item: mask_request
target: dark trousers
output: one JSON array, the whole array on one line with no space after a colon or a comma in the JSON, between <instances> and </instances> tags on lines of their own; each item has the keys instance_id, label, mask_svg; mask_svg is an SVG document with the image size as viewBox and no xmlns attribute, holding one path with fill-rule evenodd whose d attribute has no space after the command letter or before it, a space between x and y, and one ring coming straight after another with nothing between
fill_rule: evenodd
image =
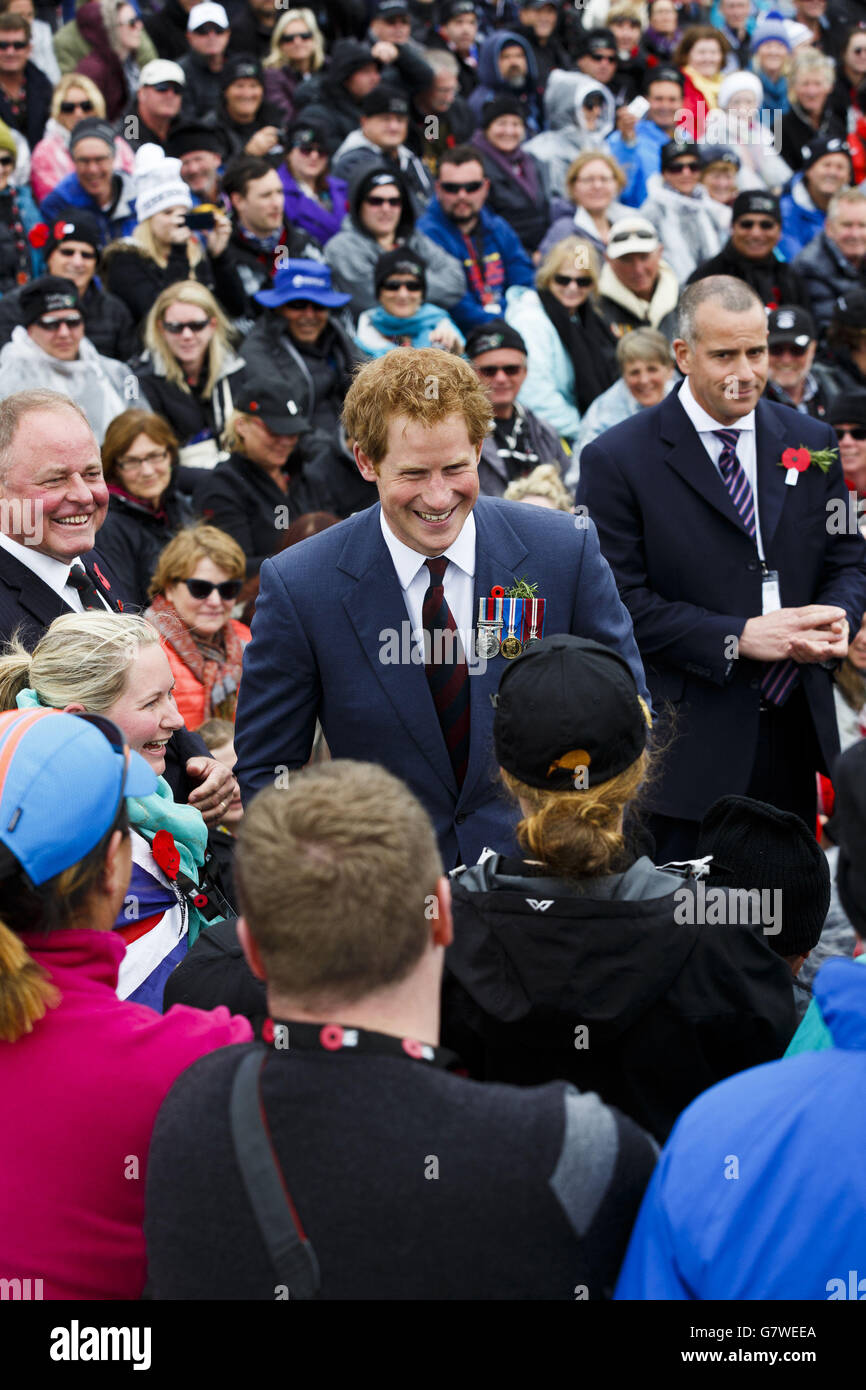
<instances>
[{"instance_id":1,"label":"dark trousers","mask_svg":"<svg viewBox=\"0 0 866 1390\"><path fill-rule=\"evenodd\" d=\"M800 683L783 706L762 705L755 760L744 795L798 815L814 833L817 804L816 774L820 761L820 754L812 720L805 694ZM654 863L658 864L696 857L700 822L661 815L650 815L647 824L656 844Z\"/></svg>"}]
</instances>

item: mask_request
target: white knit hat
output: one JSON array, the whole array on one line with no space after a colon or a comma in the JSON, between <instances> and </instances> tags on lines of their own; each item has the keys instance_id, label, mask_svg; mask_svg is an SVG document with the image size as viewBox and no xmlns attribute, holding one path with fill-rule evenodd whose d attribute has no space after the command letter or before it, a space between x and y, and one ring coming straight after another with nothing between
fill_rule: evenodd
<instances>
[{"instance_id":1,"label":"white knit hat","mask_svg":"<svg viewBox=\"0 0 866 1390\"><path fill-rule=\"evenodd\" d=\"M741 70L730 73L725 77L720 86L717 99L718 107L722 110L727 110L732 98L737 94L743 91L749 91L754 95L760 108L764 99L762 82L755 73Z\"/></svg>"},{"instance_id":2,"label":"white knit hat","mask_svg":"<svg viewBox=\"0 0 866 1390\"><path fill-rule=\"evenodd\" d=\"M166 157L159 146L148 144L140 147L136 154L134 168L135 200L137 221L142 222L159 212L175 207L190 209L193 205L191 191L181 176L181 164L179 159Z\"/></svg>"}]
</instances>

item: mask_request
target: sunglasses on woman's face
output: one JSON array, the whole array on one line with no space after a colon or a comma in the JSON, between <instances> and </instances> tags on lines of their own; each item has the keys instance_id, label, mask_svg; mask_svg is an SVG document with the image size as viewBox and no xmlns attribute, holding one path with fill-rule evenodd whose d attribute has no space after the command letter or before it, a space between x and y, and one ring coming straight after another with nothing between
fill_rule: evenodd
<instances>
[{"instance_id":1,"label":"sunglasses on woman's face","mask_svg":"<svg viewBox=\"0 0 866 1390\"><path fill-rule=\"evenodd\" d=\"M587 288L592 286L593 282L592 277L586 276L574 276L558 274L553 277L556 284L562 287L565 287L574 284L581 288Z\"/></svg>"},{"instance_id":2,"label":"sunglasses on woman's face","mask_svg":"<svg viewBox=\"0 0 866 1390\"><path fill-rule=\"evenodd\" d=\"M312 39L313 35L311 31L301 31L290 34L283 34L280 39L280 44L290 44L296 41L306 41Z\"/></svg>"},{"instance_id":3,"label":"sunglasses on woman's face","mask_svg":"<svg viewBox=\"0 0 866 1390\"><path fill-rule=\"evenodd\" d=\"M80 111L89 114L93 112L94 108L93 104L90 100L78 101L80 102L68 101L61 101L59 108L60 113L70 115L77 111Z\"/></svg>"},{"instance_id":4,"label":"sunglasses on woman's face","mask_svg":"<svg viewBox=\"0 0 866 1390\"><path fill-rule=\"evenodd\" d=\"M178 336L182 334L185 330L189 330L195 334L201 333L209 326L210 320L205 318L201 320L181 322L167 321L163 321L163 328L166 333Z\"/></svg>"},{"instance_id":5,"label":"sunglasses on woman's face","mask_svg":"<svg viewBox=\"0 0 866 1390\"><path fill-rule=\"evenodd\" d=\"M233 601L239 595L243 582L240 578L216 584L202 579L189 578L182 581L187 588L192 598L196 600L206 600L216 590L221 600L225 602Z\"/></svg>"},{"instance_id":6,"label":"sunglasses on woman's face","mask_svg":"<svg viewBox=\"0 0 866 1390\"><path fill-rule=\"evenodd\" d=\"M317 144L304 143L293 146L293 148L302 154L307 156L311 155L326 156L327 151Z\"/></svg>"},{"instance_id":7,"label":"sunglasses on woman's face","mask_svg":"<svg viewBox=\"0 0 866 1390\"><path fill-rule=\"evenodd\" d=\"M410 279L392 280L387 280L382 283L381 289L391 292L395 292L401 289L406 289L412 292L420 292L423 288L422 283L419 279L415 278Z\"/></svg>"},{"instance_id":8,"label":"sunglasses on woman's face","mask_svg":"<svg viewBox=\"0 0 866 1390\"><path fill-rule=\"evenodd\" d=\"M0 167L10 169L14 167L16 161L10 156L6 155L4 156L0 156Z\"/></svg>"},{"instance_id":9,"label":"sunglasses on woman's face","mask_svg":"<svg viewBox=\"0 0 866 1390\"><path fill-rule=\"evenodd\" d=\"M402 198L398 197L388 197L381 195L370 195L365 200L371 207L380 207L387 206L393 208L402 208Z\"/></svg>"}]
</instances>

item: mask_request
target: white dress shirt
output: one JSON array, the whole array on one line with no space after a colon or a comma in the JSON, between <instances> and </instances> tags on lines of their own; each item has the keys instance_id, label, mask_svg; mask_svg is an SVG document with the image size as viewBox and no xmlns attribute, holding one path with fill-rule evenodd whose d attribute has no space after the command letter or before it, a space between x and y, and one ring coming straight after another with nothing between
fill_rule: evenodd
<instances>
[{"instance_id":1,"label":"white dress shirt","mask_svg":"<svg viewBox=\"0 0 866 1390\"><path fill-rule=\"evenodd\" d=\"M465 652L469 655L474 649L472 644L476 533L474 515L470 512L455 542L443 553L449 560L443 579L445 598L457 626ZM380 522L382 533L392 559L405 602L414 642L423 641L418 635L423 631L422 613L424 596L430 584L431 574L425 563L425 556L407 546L394 535L386 521L384 511L380 511Z\"/></svg>"},{"instance_id":2,"label":"white dress shirt","mask_svg":"<svg viewBox=\"0 0 866 1390\"><path fill-rule=\"evenodd\" d=\"M708 414L696 400L691 392L689 380L687 376L679 390L679 401L698 434L701 441L714 466L721 477L719 462L724 447L723 442L712 434L714 430L731 428L740 432L737 444L737 457L752 489L755 506L756 541L759 557L763 562L764 553L761 535L756 460L756 427L754 410L729 426L723 425Z\"/></svg>"},{"instance_id":3,"label":"white dress shirt","mask_svg":"<svg viewBox=\"0 0 866 1390\"><path fill-rule=\"evenodd\" d=\"M69 562L61 561L37 551L34 547L23 545L0 532L0 546L15 558L60 596L70 609L79 612L84 611L80 593L67 583L73 566L84 571L84 566L79 558ZM100 599L108 611L112 611L110 606L100 593Z\"/></svg>"}]
</instances>

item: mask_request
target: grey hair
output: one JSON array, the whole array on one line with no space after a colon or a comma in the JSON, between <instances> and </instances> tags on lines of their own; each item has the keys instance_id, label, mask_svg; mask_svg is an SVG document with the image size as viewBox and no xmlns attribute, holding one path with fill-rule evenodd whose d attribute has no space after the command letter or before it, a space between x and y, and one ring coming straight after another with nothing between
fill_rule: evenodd
<instances>
[{"instance_id":1,"label":"grey hair","mask_svg":"<svg viewBox=\"0 0 866 1390\"><path fill-rule=\"evenodd\" d=\"M668 340L656 329L643 327L624 334L617 344L616 351L617 361L621 369L636 361L658 362L666 366L674 366L674 356Z\"/></svg>"},{"instance_id":2,"label":"grey hair","mask_svg":"<svg viewBox=\"0 0 866 1390\"><path fill-rule=\"evenodd\" d=\"M857 203L866 202L866 190L858 186L856 187L845 187L832 197L829 203L826 214L826 222L836 221L841 206L846 203Z\"/></svg>"},{"instance_id":3,"label":"grey hair","mask_svg":"<svg viewBox=\"0 0 866 1390\"><path fill-rule=\"evenodd\" d=\"M15 392L0 401L0 485L4 482L12 462L11 455L13 442L20 423L27 414L39 411L54 411L65 409L75 412L90 430L90 424L84 412L73 399L59 392L45 388L35 388L30 390Z\"/></svg>"},{"instance_id":4,"label":"grey hair","mask_svg":"<svg viewBox=\"0 0 866 1390\"><path fill-rule=\"evenodd\" d=\"M435 73L446 72L454 76L459 74L459 67L456 57L450 51L441 49L428 49L423 52L424 61L433 69Z\"/></svg>"},{"instance_id":5,"label":"grey hair","mask_svg":"<svg viewBox=\"0 0 866 1390\"><path fill-rule=\"evenodd\" d=\"M685 287L681 294L678 307L677 336L692 349L697 341L696 321L698 309L706 302L714 302L727 311L734 313L745 313L757 306L763 311L764 307L758 295L746 282L732 276L716 275L705 278Z\"/></svg>"}]
</instances>

